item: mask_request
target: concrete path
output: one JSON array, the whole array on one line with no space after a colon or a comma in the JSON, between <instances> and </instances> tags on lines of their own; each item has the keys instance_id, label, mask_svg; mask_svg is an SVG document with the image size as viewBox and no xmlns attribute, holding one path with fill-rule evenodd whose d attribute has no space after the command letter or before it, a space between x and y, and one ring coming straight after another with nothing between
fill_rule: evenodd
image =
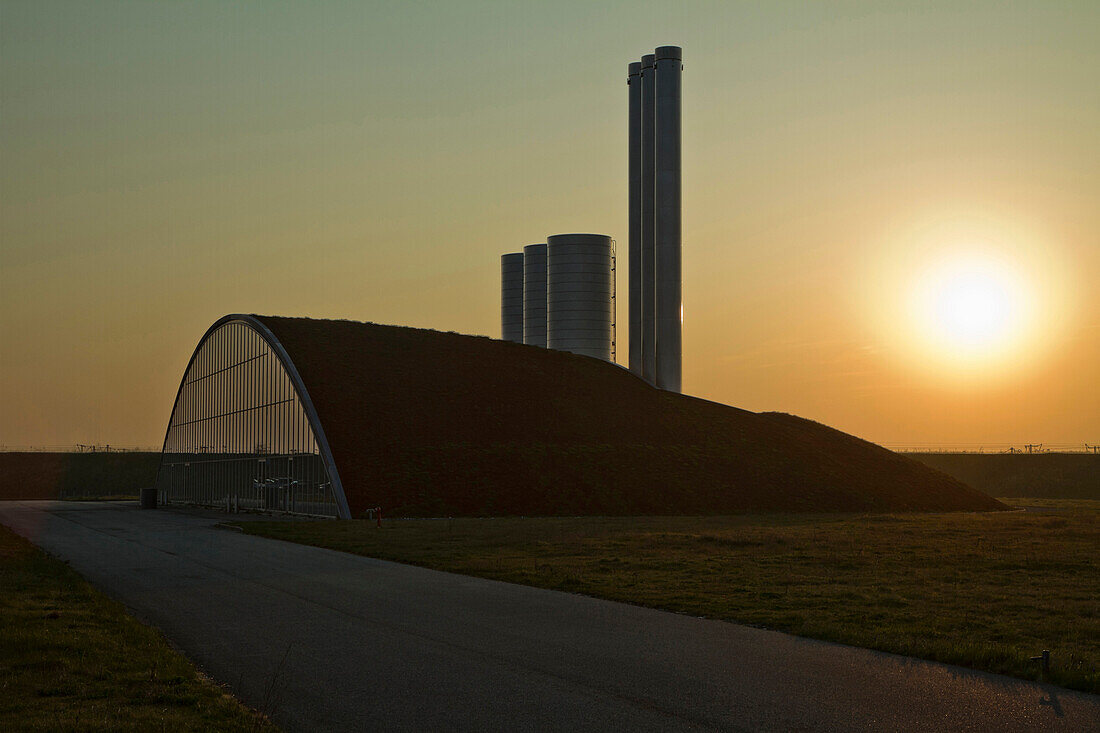
<instances>
[{"instance_id":1,"label":"concrete path","mask_svg":"<svg viewBox=\"0 0 1100 733\"><path fill-rule=\"evenodd\" d=\"M250 705L266 711L287 730L597 730L601 731L736 730L992 730L997 731L1100 730L1100 698L969 670L589 598L450 574L214 529L218 516L97 503L0 502L0 521L67 562L94 583L160 629L205 670Z\"/></svg>"}]
</instances>

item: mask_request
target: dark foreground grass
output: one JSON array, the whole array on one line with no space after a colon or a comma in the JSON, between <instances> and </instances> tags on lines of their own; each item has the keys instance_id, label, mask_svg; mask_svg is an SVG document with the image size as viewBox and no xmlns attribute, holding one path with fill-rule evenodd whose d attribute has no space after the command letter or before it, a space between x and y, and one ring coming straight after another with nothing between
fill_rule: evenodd
<instances>
[{"instance_id":1,"label":"dark foreground grass","mask_svg":"<svg viewBox=\"0 0 1100 733\"><path fill-rule=\"evenodd\" d=\"M4 730L54 730L223 731L276 730L265 718L249 710L200 674L189 661L171 649L159 632L138 622L119 604L106 598L61 561L52 558L0 525L0 727Z\"/></svg>"},{"instance_id":2,"label":"dark foreground grass","mask_svg":"<svg viewBox=\"0 0 1100 733\"><path fill-rule=\"evenodd\" d=\"M571 592L781 630L801 635L957 664L1028 679L1040 679L1040 668L1028 658L1048 648L1052 655L1051 683L1100 693L1100 501L1009 500L1027 512L879 515L757 515L716 517L445 519L387 521L381 531L369 522L244 522L245 532L467 574Z\"/></svg>"},{"instance_id":3,"label":"dark foreground grass","mask_svg":"<svg viewBox=\"0 0 1100 733\"><path fill-rule=\"evenodd\" d=\"M83 502L123 501L137 501L140 497L135 494L104 494L102 495L93 495L67 498L65 501Z\"/></svg>"}]
</instances>

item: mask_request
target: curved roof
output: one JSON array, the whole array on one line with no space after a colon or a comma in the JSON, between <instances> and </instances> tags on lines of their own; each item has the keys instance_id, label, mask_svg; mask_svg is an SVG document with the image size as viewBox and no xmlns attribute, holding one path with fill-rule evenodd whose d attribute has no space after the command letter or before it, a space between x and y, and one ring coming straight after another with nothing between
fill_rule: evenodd
<instances>
[{"instance_id":1,"label":"curved roof","mask_svg":"<svg viewBox=\"0 0 1100 733\"><path fill-rule=\"evenodd\" d=\"M341 518L352 518L337 467L334 461L323 426L319 419L309 393L298 372L293 361L288 355L279 340L275 337L264 323L253 316L242 314L232 314L223 317L210 326L199 341L191 356L185 369L173 403L173 412L166 429L156 483L159 487L162 472L165 466L165 457L169 450L169 438L172 432L174 419L180 404L180 398L197 359L213 335L229 323L242 323L256 333L271 349L292 385L308 423L331 483L337 516Z\"/></svg>"},{"instance_id":2,"label":"curved roof","mask_svg":"<svg viewBox=\"0 0 1100 733\"><path fill-rule=\"evenodd\" d=\"M349 321L251 316L271 333L299 376L323 430L352 515L376 505L397 513L442 515L543 514L676 514L762 511L977 510L1003 508L997 501L913 460L819 424L788 415L751 412L653 388L617 365L581 356L482 337Z\"/></svg>"}]
</instances>

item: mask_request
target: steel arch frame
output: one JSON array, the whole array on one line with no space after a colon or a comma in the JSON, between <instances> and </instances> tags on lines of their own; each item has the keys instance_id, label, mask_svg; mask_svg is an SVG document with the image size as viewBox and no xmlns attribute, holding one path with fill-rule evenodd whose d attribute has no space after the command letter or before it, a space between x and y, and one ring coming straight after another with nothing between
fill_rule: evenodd
<instances>
[{"instance_id":1,"label":"steel arch frame","mask_svg":"<svg viewBox=\"0 0 1100 733\"><path fill-rule=\"evenodd\" d=\"M159 485L161 471L164 465L164 457L172 426L172 418L178 407L184 385L197 356L212 334L223 326L235 322L244 324L260 335L275 354L280 364L286 371L299 398L312 430L323 462L330 478L339 519L352 519L343 487L326 434L307 388L289 354L275 335L258 317L247 314L229 314L219 319L209 327L200 339L185 368L173 404L165 434L155 485Z\"/></svg>"}]
</instances>

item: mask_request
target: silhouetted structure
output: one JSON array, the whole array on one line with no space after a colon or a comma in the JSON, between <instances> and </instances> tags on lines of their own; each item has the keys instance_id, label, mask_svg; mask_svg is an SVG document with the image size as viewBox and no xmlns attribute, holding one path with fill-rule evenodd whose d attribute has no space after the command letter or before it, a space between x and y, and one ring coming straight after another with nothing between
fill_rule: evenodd
<instances>
[{"instance_id":1,"label":"silhouetted structure","mask_svg":"<svg viewBox=\"0 0 1100 733\"><path fill-rule=\"evenodd\" d=\"M348 505L322 425L293 360L262 319L246 315L230 315L217 321L205 334L193 354L180 385L168 425L155 486L162 502L198 504L236 510L245 509L350 517Z\"/></svg>"},{"instance_id":2,"label":"silhouetted structure","mask_svg":"<svg viewBox=\"0 0 1100 733\"><path fill-rule=\"evenodd\" d=\"M615 290L613 245L610 237L596 234L564 234L549 237L547 245L547 344L549 348L590 356L607 361L614 361Z\"/></svg>"},{"instance_id":3,"label":"silhouetted structure","mask_svg":"<svg viewBox=\"0 0 1100 733\"><path fill-rule=\"evenodd\" d=\"M661 389L680 393L682 386L681 160L681 48L676 46L664 46L628 65L629 104L628 113L629 169L628 173L629 263L629 371ZM524 343L594 355L606 360L615 359L615 336L614 247L610 246L610 292L597 294L591 283L604 283L603 273L581 272L589 263L574 263L570 288L574 290L584 287L585 313L572 316L579 327L558 327L558 339L553 338L553 285L546 284L546 340L540 340L537 324L542 324L541 278L543 259L541 244L525 247ZM513 318L514 274L502 264L502 328L502 339L514 341ZM605 349L602 320L597 328L593 319L594 310L610 309L610 327ZM552 279L552 236L545 253L547 275ZM564 254L564 238L594 235L557 235ZM563 338L575 339L567 347Z\"/></svg>"},{"instance_id":4,"label":"silhouetted structure","mask_svg":"<svg viewBox=\"0 0 1100 733\"><path fill-rule=\"evenodd\" d=\"M754 413L652 388L615 365L591 358L485 338L356 322L236 315L221 318L204 336L185 372L170 421L156 484L163 499L213 506L347 517L381 506L387 515L685 514L757 511L872 511L997 509L998 502L914 461L819 424L786 415Z\"/></svg>"},{"instance_id":5,"label":"silhouetted structure","mask_svg":"<svg viewBox=\"0 0 1100 733\"><path fill-rule=\"evenodd\" d=\"M682 373L681 187L681 48L674 46L663 46L656 49L654 70L656 91L655 110L655 256L656 384L659 388L675 392L681 392Z\"/></svg>"},{"instance_id":6,"label":"silhouetted structure","mask_svg":"<svg viewBox=\"0 0 1100 733\"><path fill-rule=\"evenodd\" d=\"M524 253L520 252L502 255L501 260L501 319L502 339L519 343L524 343Z\"/></svg>"},{"instance_id":7,"label":"silhouetted structure","mask_svg":"<svg viewBox=\"0 0 1100 733\"><path fill-rule=\"evenodd\" d=\"M643 351L642 262L642 237L640 229L642 210L641 110L642 102L641 62L631 62L628 66L628 108L629 112L628 143L628 324L629 331L628 366L632 373L642 377Z\"/></svg>"},{"instance_id":8,"label":"silhouetted structure","mask_svg":"<svg viewBox=\"0 0 1100 733\"><path fill-rule=\"evenodd\" d=\"M629 183L630 305L630 370L648 382L666 390L680 392L682 385L681 171L681 48L674 46L664 46L628 65L629 102Z\"/></svg>"},{"instance_id":9,"label":"silhouetted structure","mask_svg":"<svg viewBox=\"0 0 1100 733\"><path fill-rule=\"evenodd\" d=\"M523 250L524 273L523 278L523 343L546 348L547 344L547 243L539 243L526 246Z\"/></svg>"},{"instance_id":10,"label":"silhouetted structure","mask_svg":"<svg viewBox=\"0 0 1100 733\"><path fill-rule=\"evenodd\" d=\"M609 361L615 360L615 243L609 236L594 234L563 234L548 237L547 242L525 246L522 253L502 255L501 301L502 305L502 339L571 352ZM521 297L516 305L517 270L521 273L520 282ZM521 321L520 338L515 338L517 317Z\"/></svg>"},{"instance_id":11,"label":"silhouetted structure","mask_svg":"<svg viewBox=\"0 0 1100 733\"><path fill-rule=\"evenodd\" d=\"M642 309L641 320L642 378L650 384L656 384L656 342L655 209L655 88L654 54L647 54L641 58L641 109L640 136L642 148L640 156L641 164L641 220L638 224L641 241L641 299Z\"/></svg>"}]
</instances>

